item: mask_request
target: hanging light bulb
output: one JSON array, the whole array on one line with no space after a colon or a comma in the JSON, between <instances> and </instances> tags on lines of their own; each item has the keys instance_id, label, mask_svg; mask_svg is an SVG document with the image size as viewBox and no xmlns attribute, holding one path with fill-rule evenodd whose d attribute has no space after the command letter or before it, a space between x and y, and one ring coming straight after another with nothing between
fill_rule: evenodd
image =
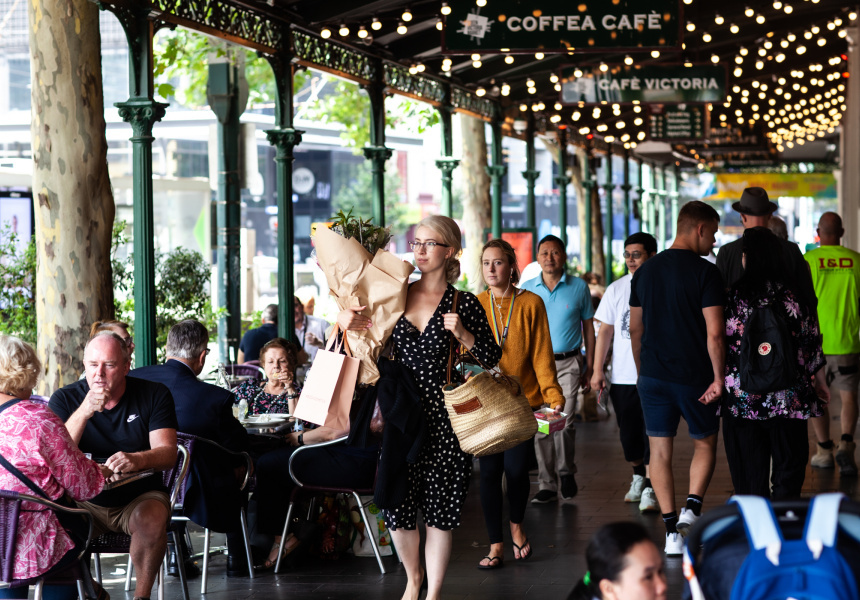
<instances>
[{"instance_id":1,"label":"hanging light bulb","mask_svg":"<svg viewBox=\"0 0 860 600\"><path fill-rule=\"evenodd\" d=\"M715 64L717 64L720 62L720 58L718 55L714 54L712 54L711 58L711 62Z\"/></svg>"},{"instance_id":2,"label":"hanging light bulb","mask_svg":"<svg viewBox=\"0 0 860 600\"><path fill-rule=\"evenodd\" d=\"M479 87L476 91L476 95L479 97L483 97L486 93L486 92L485 88L481 87Z\"/></svg>"},{"instance_id":3,"label":"hanging light bulb","mask_svg":"<svg viewBox=\"0 0 860 600\"><path fill-rule=\"evenodd\" d=\"M746 17L751 18L755 15L754 11L751 7L747 6L745 9L744 13Z\"/></svg>"},{"instance_id":4,"label":"hanging light bulb","mask_svg":"<svg viewBox=\"0 0 860 600\"><path fill-rule=\"evenodd\" d=\"M737 34L739 31L739 27L737 24L733 23L730 26L730 30L732 34Z\"/></svg>"},{"instance_id":5,"label":"hanging light bulb","mask_svg":"<svg viewBox=\"0 0 860 600\"><path fill-rule=\"evenodd\" d=\"M398 34L403 35L407 33L407 26L401 20L398 24L398 25L396 30Z\"/></svg>"},{"instance_id":6,"label":"hanging light bulb","mask_svg":"<svg viewBox=\"0 0 860 600\"><path fill-rule=\"evenodd\" d=\"M764 15L760 13L756 15L755 19L757 23L757 24L761 25L765 23L766 19Z\"/></svg>"},{"instance_id":7,"label":"hanging light bulb","mask_svg":"<svg viewBox=\"0 0 860 600\"><path fill-rule=\"evenodd\" d=\"M714 20L717 25L721 25L724 23L724 19L719 13L715 14Z\"/></svg>"},{"instance_id":8,"label":"hanging light bulb","mask_svg":"<svg viewBox=\"0 0 860 600\"><path fill-rule=\"evenodd\" d=\"M442 15L446 16L451 14L451 10L452 10L448 3L449 2L442 2L441 9L440 11Z\"/></svg>"},{"instance_id":9,"label":"hanging light bulb","mask_svg":"<svg viewBox=\"0 0 860 600\"><path fill-rule=\"evenodd\" d=\"M369 33L363 24L359 29L357 33L357 36L362 39L364 39L368 37Z\"/></svg>"},{"instance_id":10,"label":"hanging light bulb","mask_svg":"<svg viewBox=\"0 0 860 600\"><path fill-rule=\"evenodd\" d=\"M656 59L660 57L660 51L658 50L652 50L651 53L651 57Z\"/></svg>"},{"instance_id":11,"label":"hanging light bulb","mask_svg":"<svg viewBox=\"0 0 860 600\"><path fill-rule=\"evenodd\" d=\"M694 23L692 21L688 21L686 25L686 28L688 32L692 32L695 31L696 27Z\"/></svg>"},{"instance_id":12,"label":"hanging light bulb","mask_svg":"<svg viewBox=\"0 0 860 600\"><path fill-rule=\"evenodd\" d=\"M380 30L382 28L382 24L378 17L374 17L371 24L371 28L376 31Z\"/></svg>"},{"instance_id":13,"label":"hanging light bulb","mask_svg":"<svg viewBox=\"0 0 860 600\"><path fill-rule=\"evenodd\" d=\"M502 96L507 96L509 95L511 90L510 86L506 83L503 83L501 87L500 92Z\"/></svg>"},{"instance_id":14,"label":"hanging light bulb","mask_svg":"<svg viewBox=\"0 0 860 600\"><path fill-rule=\"evenodd\" d=\"M409 8L407 8L409 7L405 8L401 16L401 20L405 22L410 22L413 18L413 16Z\"/></svg>"},{"instance_id":15,"label":"hanging light bulb","mask_svg":"<svg viewBox=\"0 0 860 600\"><path fill-rule=\"evenodd\" d=\"M624 63L629 66L633 65L634 62L632 57L630 55L626 55L624 59Z\"/></svg>"},{"instance_id":16,"label":"hanging light bulb","mask_svg":"<svg viewBox=\"0 0 860 600\"><path fill-rule=\"evenodd\" d=\"M538 60L542 60L544 57L545 56L543 52L536 52L535 55L535 59Z\"/></svg>"},{"instance_id":17,"label":"hanging light bulb","mask_svg":"<svg viewBox=\"0 0 860 600\"><path fill-rule=\"evenodd\" d=\"M529 78L526 81L526 86L530 88L536 87L535 86L535 82L533 79Z\"/></svg>"},{"instance_id":18,"label":"hanging light bulb","mask_svg":"<svg viewBox=\"0 0 860 600\"><path fill-rule=\"evenodd\" d=\"M332 33L332 32L328 27L324 27L321 31L320 34L323 39L327 39L331 37Z\"/></svg>"},{"instance_id":19,"label":"hanging light bulb","mask_svg":"<svg viewBox=\"0 0 860 600\"><path fill-rule=\"evenodd\" d=\"M338 32L341 37L346 37L349 35L350 31L347 25L343 23L340 27Z\"/></svg>"},{"instance_id":20,"label":"hanging light bulb","mask_svg":"<svg viewBox=\"0 0 860 600\"><path fill-rule=\"evenodd\" d=\"M506 64L513 64L514 62L514 56L510 55L507 55L504 60Z\"/></svg>"},{"instance_id":21,"label":"hanging light bulb","mask_svg":"<svg viewBox=\"0 0 860 600\"><path fill-rule=\"evenodd\" d=\"M710 43L712 39L712 37L708 32L704 32L702 36L702 40L706 43Z\"/></svg>"},{"instance_id":22,"label":"hanging light bulb","mask_svg":"<svg viewBox=\"0 0 860 600\"><path fill-rule=\"evenodd\" d=\"M602 72L607 72L608 70L608 66L606 63L602 62L601 62L599 66L599 70Z\"/></svg>"},{"instance_id":23,"label":"hanging light bulb","mask_svg":"<svg viewBox=\"0 0 860 600\"><path fill-rule=\"evenodd\" d=\"M557 83L559 79L558 75L557 75L554 73L550 75L550 78L549 78L552 83Z\"/></svg>"},{"instance_id":24,"label":"hanging light bulb","mask_svg":"<svg viewBox=\"0 0 860 600\"><path fill-rule=\"evenodd\" d=\"M442 31L444 26L443 27L443 22L441 18L437 20L436 25L436 29L440 31Z\"/></svg>"}]
</instances>

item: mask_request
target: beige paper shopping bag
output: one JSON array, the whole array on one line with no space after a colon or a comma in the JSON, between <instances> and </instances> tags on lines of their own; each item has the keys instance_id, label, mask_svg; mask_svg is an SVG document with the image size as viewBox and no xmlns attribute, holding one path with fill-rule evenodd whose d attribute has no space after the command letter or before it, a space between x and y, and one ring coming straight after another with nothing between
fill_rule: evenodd
<instances>
[{"instance_id":1,"label":"beige paper shopping bag","mask_svg":"<svg viewBox=\"0 0 860 600\"><path fill-rule=\"evenodd\" d=\"M337 326L330 336L329 347L318 351L307 377L295 410L295 417L319 425L341 430L349 430L349 414L358 375L360 361L354 357L330 350L337 337ZM344 349L349 352L348 346Z\"/></svg>"}]
</instances>

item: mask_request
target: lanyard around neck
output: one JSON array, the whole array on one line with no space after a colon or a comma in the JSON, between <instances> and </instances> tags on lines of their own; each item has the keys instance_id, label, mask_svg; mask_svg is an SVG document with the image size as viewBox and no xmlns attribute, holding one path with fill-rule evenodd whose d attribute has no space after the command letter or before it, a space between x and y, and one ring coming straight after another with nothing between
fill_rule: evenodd
<instances>
[{"instance_id":1,"label":"lanyard around neck","mask_svg":"<svg viewBox=\"0 0 860 600\"><path fill-rule=\"evenodd\" d=\"M500 337L499 332L499 326L501 322L501 310L499 307L499 320L496 319L496 306L494 296L491 290L487 290L490 296L493 328L496 341L500 348L504 346L508 333L514 306L515 300L517 296L517 291L515 288L511 299L511 303L509 308L509 312L506 323Z\"/></svg>"}]
</instances>

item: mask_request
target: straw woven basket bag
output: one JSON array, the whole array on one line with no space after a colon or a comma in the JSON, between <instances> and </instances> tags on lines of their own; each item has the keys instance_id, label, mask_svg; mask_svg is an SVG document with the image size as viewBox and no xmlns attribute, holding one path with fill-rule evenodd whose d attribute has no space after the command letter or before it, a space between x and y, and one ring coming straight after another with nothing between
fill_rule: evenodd
<instances>
[{"instance_id":1,"label":"straw woven basket bag","mask_svg":"<svg viewBox=\"0 0 860 600\"><path fill-rule=\"evenodd\" d=\"M451 380L454 358L454 344L452 335L450 343L448 362L447 383L443 388L444 401L454 432L458 439L462 451L480 457L499 453L511 448L533 437L538 429L538 424L519 383L515 378L488 369L473 354L469 353L485 370L459 386L452 384ZM456 313L457 295L456 291L451 311Z\"/></svg>"}]
</instances>

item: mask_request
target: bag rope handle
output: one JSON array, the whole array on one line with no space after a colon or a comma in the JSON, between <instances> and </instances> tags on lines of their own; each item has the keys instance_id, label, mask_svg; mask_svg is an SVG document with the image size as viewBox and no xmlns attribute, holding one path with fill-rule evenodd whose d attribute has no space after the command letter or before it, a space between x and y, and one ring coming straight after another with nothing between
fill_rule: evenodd
<instances>
[{"instance_id":1,"label":"bag rope handle","mask_svg":"<svg viewBox=\"0 0 860 600\"><path fill-rule=\"evenodd\" d=\"M513 389L517 390L517 395L522 394L522 388L515 379L497 370L494 370L488 367L469 349L463 346L465 352L475 360L481 368L497 381L504 384ZM449 347L446 388L452 385L452 377L453 358L455 354L454 336L452 331L449 340ZM455 289L450 313L451 312L457 314L457 306L459 291ZM459 359L458 362L463 362Z\"/></svg>"},{"instance_id":2,"label":"bag rope handle","mask_svg":"<svg viewBox=\"0 0 860 600\"><path fill-rule=\"evenodd\" d=\"M349 345L348 338L346 330L343 330L341 338L342 340L340 345L336 343L338 333L341 332L339 324L335 323L333 328L329 337L329 342L325 349L328 351L333 351L338 353L342 347L345 355L349 357L354 357L354 356Z\"/></svg>"}]
</instances>

